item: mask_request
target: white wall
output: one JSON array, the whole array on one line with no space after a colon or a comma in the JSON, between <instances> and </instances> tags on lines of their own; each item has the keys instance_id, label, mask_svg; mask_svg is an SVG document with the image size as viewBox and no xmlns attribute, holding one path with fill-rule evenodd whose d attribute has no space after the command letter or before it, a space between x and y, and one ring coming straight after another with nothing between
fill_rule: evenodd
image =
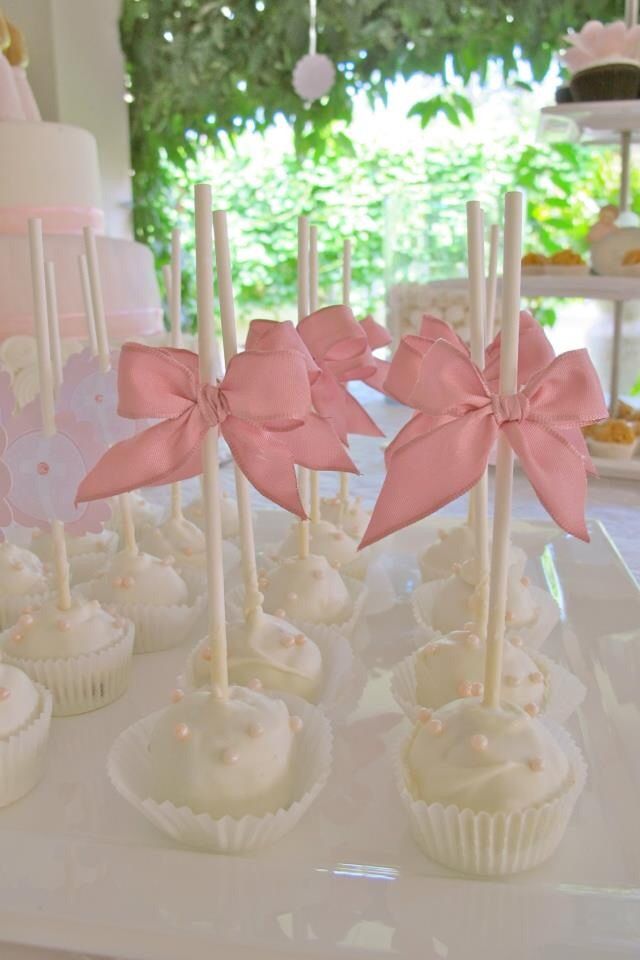
<instances>
[{"instance_id":1,"label":"white wall","mask_svg":"<svg viewBox=\"0 0 640 960\"><path fill-rule=\"evenodd\" d=\"M44 119L80 126L89 130L97 139L107 231L112 236L131 237L131 197L129 140L127 106L123 99L123 59L119 44L118 25L121 0L3 0L2 7L7 16L23 30L30 55L29 76Z\"/></svg>"}]
</instances>

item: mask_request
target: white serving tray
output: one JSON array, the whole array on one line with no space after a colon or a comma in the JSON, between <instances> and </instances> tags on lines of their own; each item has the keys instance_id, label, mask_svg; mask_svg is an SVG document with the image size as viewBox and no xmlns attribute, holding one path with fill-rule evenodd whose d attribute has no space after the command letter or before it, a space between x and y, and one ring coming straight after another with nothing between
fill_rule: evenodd
<instances>
[{"instance_id":1,"label":"white serving tray","mask_svg":"<svg viewBox=\"0 0 640 960\"><path fill-rule=\"evenodd\" d=\"M628 459L616 459L600 457L593 457L593 462L599 476L616 479L636 480L640 480L640 452L636 452L634 456Z\"/></svg>"},{"instance_id":2,"label":"white serving tray","mask_svg":"<svg viewBox=\"0 0 640 960\"><path fill-rule=\"evenodd\" d=\"M547 585L562 607L563 621L543 647L546 653L570 667L588 686L587 701L569 725L590 763L590 779L560 850L547 865L505 883L464 880L433 865L414 847L392 777L388 747L407 727L387 688L391 667L412 648L407 635L413 622L406 602L369 620L365 652L369 680L359 705L336 735L336 762L330 784L298 828L276 847L248 857L216 857L179 848L153 829L112 790L105 774L103 758L120 729L163 703L187 650L136 657L132 687L121 701L89 716L55 720L46 779L28 798L0 812L0 940L140 960L323 958L448 958L452 960L601 960L639 957L640 929L640 591L602 528L592 524L593 543L585 546L545 524L518 524L515 540L530 551L530 575L539 586ZM385 553L401 595L412 587L418 572L408 548L431 541L442 519L423 523L391 541Z\"/></svg>"}]
</instances>

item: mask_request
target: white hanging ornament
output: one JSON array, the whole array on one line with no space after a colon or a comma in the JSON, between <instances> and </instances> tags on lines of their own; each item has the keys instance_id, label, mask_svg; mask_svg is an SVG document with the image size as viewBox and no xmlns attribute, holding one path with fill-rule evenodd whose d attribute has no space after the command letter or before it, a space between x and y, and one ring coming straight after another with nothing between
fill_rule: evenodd
<instances>
[{"instance_id":1,"label":"white hanging ornament","mask_svg":"<svg viewBox=\"0 0 640 960\"><path fill-rule=\"evenodd\" d=\"M303 56L297 63L293 71L292 79L295 92L305 101L311 102L326 95L332 87L335 80L335 68L333 63L326 55L317 53L317 0L309 0L310 13L309 22L309 53Z\"/></svg>"},{"instance_id":2,"label":"white hanging ornament","mask_svg":"<svg viewBox=\"0 0 640 960\"><path fill-rule=\"evenodd\" d=\"M325 54L309 53L302 57L297 63L293 72L293 84L295 92L305 101L313 101L322 97L331 89L335 79L335 68L331 60Z\"/></svg>"}]
</instances>

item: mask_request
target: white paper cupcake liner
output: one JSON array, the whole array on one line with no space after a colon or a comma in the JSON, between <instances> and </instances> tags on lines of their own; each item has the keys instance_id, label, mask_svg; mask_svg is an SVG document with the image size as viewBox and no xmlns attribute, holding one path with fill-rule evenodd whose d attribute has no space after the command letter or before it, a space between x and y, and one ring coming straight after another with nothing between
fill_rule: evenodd
<instances>
[{"instance_id":1,"label":"white paper cupcake liner","mask_svg":"<svg viewBox=\"0 0 640 960\"><path fill-rule=\"evenodd\" d=\"M236 853L257 849L274 843L293 829L324 787L330 773L332 760L332 735L330 723L322 710L290 695L276 694L304 723L296 743L293 776L293 800L289 806L260 817L248 815L238 819L228 816L216 820L206 813L195 814L189 807L177 807L169 801L159 802L150 797L152 778L149 743L154 726L163 711L158 711L127 728L115 741L108 755L107 770L110 779L117 792L161 831L185 846L217 853Z\"/></svg>"},{"instance_id":2,"label":"white paper cupcake liner","mask_svg":"<svg viewBox=\"0 0 640 960\"><path fill-rule=\"evenodd\" d=\"M348 640L335 632L328 634L314 626L305 634L320 647L323 666L323 675L320 689L314 701L332 720L342 719L353 707L361 694L367 679L365 667L356 660ZM182 673L178 679L178 685L186 690L193 690L205 685L198 681L196 669L202 645L200 642L189 653ZM278 694L277 689L264 687Z\"/></svg>"},{"instance_id":3,"label":"white paper cupcake liner","mask_svg":"<svg viewBox=\"0 0 640 960\"><path fill-rule=\"evenodd\" d=\"M545 678L545 696L541 710L541 714L558 724L564 723L575 711L582 702L586 694L586 688L574 674L551 659L538 652L527 651ZM390 684L390 689L395 701L412 723L417 721L419 708L424 707L430 708L431 704L418 704L416 698L416 679L415 670L418 651L414 651L397 664L392 673Z\"/></svg>"},{"instance_id":4,"label":"white paper cupcake liner","mask_svg":"<svg viewBox=\"0 0 640 960\"><path fill-rule=\"evenodd\" d=\"M47 688L53 696L53 716L68 716L90 712L114 702L126 691L130 678L134 640L134 624L127 620L119 631L116 639L108 646L98 651L67 658L33 659L15 657L8 653L4 644L7 634L0 635L0 644L3 648L2 656L5 661L23 670L31 679Z\"/></svg>"},{"instance_id":5,"label":"white paper cupcake liner","mask_svg":"<svg viewBox=\"0 0 640 960\"><path fill-rule=\"evenodd\" d=\"M460 873L482 876L503 876L532 869L551 857L562 840L576 802L586 783L587 767L581 752L564 728L547 724L568 757L572 780L567 783L561 794L549 802L514 813L475 813L469 809L461 810L453 805L445 807L440 803L429 804L412 796L407 786L404 768L404 757L408 741L405 737L396 747L394 758L395 775L401 798L408 813L414 838L424 853L432 860Z\"/></svg>"},{"instance_id":6,"label":"white paper cupcake liner","mask_svg":"<svg viewBox=\"0 0 640 960\"><path fill-rule=\"evenodd\" d=\"M560 620L560 612L558 606L549 593L543 589L531 584L529 589L538 612L535 622L524 626L507 628L506 636L519 636L529 649L539 649ZM427 632L430 639L442 636L441 632L433 628L431 621L435 597L443 581L439 580L420 584L410 595L410 605L416 623Z\"/></svg>"},{"instance_id":7,"label":"white paper cupcake liner","mask_svg":"<svg viewBox=\"0 0 640 960\"><path fill-rule=\"evenodd\" d=\"M14 595L6 595L0 598L0 630L4 630L14 625L20 616L22 611L29 607L33 608L41 605L51 594L51 588L44 591Z\"/></svg>"},{"instance_id":8,"label":"white paper cupcake liner","mask_svg":"<svg viewBox=\"0 0 640 960\"><path fill-rule=\"evenodd\" d=\"M366 584L343 575L343 581L349 593L352 602L351 609L347 617L342 620L329 624L318 624L300 617L286 615L287 621L298 627L302 631L310 636L310 631L318 631L327 638L335 633L348 637L352 636L364 611L368 595L368 588ZM243 615L245 590L242 585L232 590L226 598L226 606L228 619L241 619Z\"/></svg>"},{"instance_id":9,"label":"white paper cupcake liner","mask_svg":"<svg viewBox=\"0 0 640 960\"><path fill-rule=\"evenodd\" d=\"M103 580L97 579L80 585L77 590L88 599L95 599L117 614L133 622L135 629L134 654L158 652L172 648L189 639L194 639L191 635L191 631L204 607L206 598L202 593L194 593L189 586L188 604L162 605L154 605L142 603L117 603Z\"/></svg>"},{"instance_id":10,"label":"white paper cupcake liner","mask_svg":"<svg viewBox=\"0 0 640 960\"><path fill-rule=\"evenodd\" d=\"M39 782L43 773L52 712L52 697L49 691L38 684L39 704L39 713L30 723L7 739L0 741L0 807L7 806L24 796Z\"/></svg>"}]
</instances>

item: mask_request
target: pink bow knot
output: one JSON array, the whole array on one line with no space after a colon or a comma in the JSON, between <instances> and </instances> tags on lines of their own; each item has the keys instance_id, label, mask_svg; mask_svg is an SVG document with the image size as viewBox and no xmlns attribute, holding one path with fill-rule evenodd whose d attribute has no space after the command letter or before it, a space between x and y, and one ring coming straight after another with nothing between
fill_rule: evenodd
<instances>
[{"instance_id":1,"label":"pink bow knot","mask_svg":"<svg viewBox=\"0 0 640 960\"><path fill-rule=\"evenodd\" d=\"M510 395L495 394L491 396L491 403L494 416L499 427L508 422L514 422L518 423L526 419L528 415L530 407L530 402L527 396L523 392Z\"/></svg>"},{"instance_id":2,"label":"pink bow knot","mask_svg":"<svg viewBox=\"0 0 640 960\"><path fill-rule=\"evenodd\" d=\"M197 404L204 421L211 427L221 425L226 419L229 414L229 403L219 384L205 384L200 386L198 391Z\"/></svg>"}]
</instances>

